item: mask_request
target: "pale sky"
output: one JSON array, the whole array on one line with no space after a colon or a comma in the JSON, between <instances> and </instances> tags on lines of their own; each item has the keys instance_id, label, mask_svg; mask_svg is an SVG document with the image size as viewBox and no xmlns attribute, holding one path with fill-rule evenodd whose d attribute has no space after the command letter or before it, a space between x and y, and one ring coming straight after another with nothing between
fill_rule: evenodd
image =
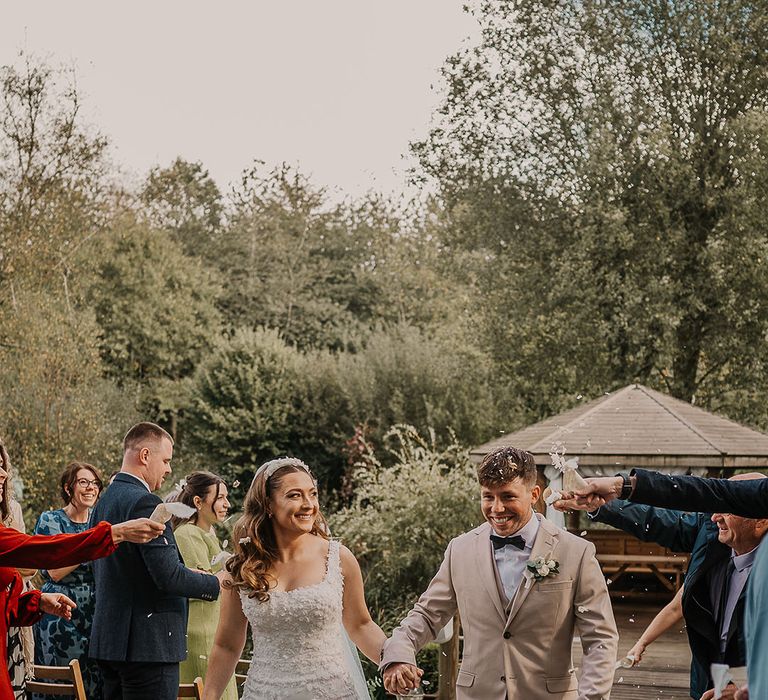
<instances>
[{"instance_id":1,"label":"pale sky","mask_svg":"<svg viewBox=\"0 0 768 700\"><path fill-rule=\"evenodd\" d=\"M0 64L17 63L20 48L54 62L74 65L85 101L85 117L111 139L113 159L132 175L141 178L152 165L167 165L177 156L201 161L224 188L256 157L272 165L284 161L298 165L319 185L338 188L354 196L371 188L388 193L402 189L408 142L426 135L432 110L438 102L439 69L446 57L477 37L476 22L462 10L462 0L296 0L201 2L197 0L137 0L122 2L9 0L3 3L0 31Z\"/></svg>"}]
</instances>

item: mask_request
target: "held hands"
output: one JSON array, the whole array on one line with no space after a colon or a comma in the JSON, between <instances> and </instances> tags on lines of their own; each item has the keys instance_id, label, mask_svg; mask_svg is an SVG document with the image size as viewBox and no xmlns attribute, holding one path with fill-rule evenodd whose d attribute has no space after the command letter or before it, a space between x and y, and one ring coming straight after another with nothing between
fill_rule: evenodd
<instances>
[{"instance_id":1,"label":"held hands","mask_svg":"<svg viewBox=\"0 0 768 700\"><path fill-rule=\"evenodd\" d=\"M749 700L749 695L748 686L744 685L737 691L734 697L734 700Z\"/></svg>"},{"instance_id":2,"label":"held hands","mask_svg":"<svg viewBox=\"0 0 768 700\"><path fill-rule=\"evenodd\" d=\"M721 700L734 700L735 697L738 700L748 700L748 695L738 695L737 693L744 691L746 691L746 686L740 691L738 690L736 685L729 683L723 690L720 696ZM701 696L701 700L713 700L715 696L714 693L714 689L709 689Z\"/></svg>"},{"instance_id":3,"label":"held hands","mask_svg":"<svg viewBox=\"0 0 768 700\"><path fill-rule=\"evenodd\" d=\"M405 663L395 663L388 666L383 672L383 679L385 690L390 693L396 695L404 695L414 688L419 686L420 680L424 671L411 664Z\"/></svg>"},{"instance_id":4,"label":"held hands","mask_svg":"<svg viewBox=\"0 0 768 700\"><path fill-rule=\"evenodd\" d=\"M556 509L561 511L572 510L595 510L606 503L618 497L622 491L623 481L622 477L597 477L584 479L587 483L587 488L580 491L570 492L563 492L561 499L553 504Z\"/></svg>"},{"instance_id":5,"label":"held hands","mask_svg":"<svg viewBox=\"0 0 768 700\"><path fill-rule=\"evenodd\" d=\"M72 600L63 594L53 593L42 593L40 599L39 607L42 612L60 617L66 620L71 620L72 615L71 611L78 606Z\"/></svg>"},{"instance_id":6,"label":"held hands","mask_svg":"<svg viewBox=\"0 0 768 700\"><path fill-rule=\"evenodd\" d=\"M117 544L124 541L140 544L146 543L156 538L164 533L166 525L152 521L148 518L139 518L112 525L112 535L113 541Z\"/></svg>"}]
</instances>

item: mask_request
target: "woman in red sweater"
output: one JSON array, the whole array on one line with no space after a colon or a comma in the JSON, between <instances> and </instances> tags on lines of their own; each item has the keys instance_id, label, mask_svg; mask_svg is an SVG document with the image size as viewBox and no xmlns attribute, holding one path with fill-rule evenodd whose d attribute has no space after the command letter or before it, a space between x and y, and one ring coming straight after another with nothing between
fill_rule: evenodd
<instances>
[{"instance_id":1,"label":"woman in red sweater","mask_svg":"<svg viewBox=\"0 0 768 700\"><path fill-rule=\"evenodd\" d=\"M60 568L107 556L112 553L120 542L147 543L165 531L165 525L143 518L112 525L105 521L90 529L78 534L29 536L0 524L0 659L5 660L7 656L7 630L9 625L22 626L34 624L44 612L69 618L75 603L62 594L43 594L37 590L23 593L23 582L15 568ZM5 491L7 453L0 445L0 514L7 503ZM14 700L6 663L0 669L0 700Z\"/></svg>"}]
</instances>

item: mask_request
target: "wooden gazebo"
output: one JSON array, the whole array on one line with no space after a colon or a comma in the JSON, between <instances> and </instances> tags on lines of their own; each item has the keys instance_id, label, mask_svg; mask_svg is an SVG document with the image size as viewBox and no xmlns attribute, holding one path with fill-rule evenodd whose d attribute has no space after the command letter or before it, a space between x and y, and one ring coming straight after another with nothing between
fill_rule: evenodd
<instances>
[{"instance_id":1,"label":"wooden gazebo","mask_svg":"<svg viewBox=\"0 0 768 700\"><path fill-rule=\"evenodd\" d=\"M578 457L579 472L585 476L610 475L633 468L646 468L672 474L691 474L711 476L730 476L737 470L768 470L768 435L641 385L633 384L535 424L492 440L472 450L472 459L478 462L493 448L512 444L533 453L538 467L540 483L544 486L553 474L551 452L564 453L565 459ZM658 545L643 543L631 536L612 529L592 529L587 526L586 536L596 545L598 558L606 575L614 582L625 574L640 573L651 574L671 592L679 588L687 564L687 556L674 553ZM586 524L574 513L568 523L571 529L581 530ZM543 511L545 505L540 501L536 507Z\"/></svg>"},{"instance_id":2,"label":"wooden gazebo","mask_svg":"<svg viewBox=\"0 0 768 700\"><path fill-rule=\"evenodd\" d=\"M565 458L578 456L580 472L586 476L611 475L619 471L637 467L657 470L666 473L686 473L715 475L724 472L726 476L734 470L753 470L768 469L768 435L737 423L639 384L633 384L580 405L560 414L483 444L472 450L472 458L479 462L490 450L502 445L513 445L531 452L542 469L551 465L550 452L565 450Z\"/></svg>"}]
</instances>

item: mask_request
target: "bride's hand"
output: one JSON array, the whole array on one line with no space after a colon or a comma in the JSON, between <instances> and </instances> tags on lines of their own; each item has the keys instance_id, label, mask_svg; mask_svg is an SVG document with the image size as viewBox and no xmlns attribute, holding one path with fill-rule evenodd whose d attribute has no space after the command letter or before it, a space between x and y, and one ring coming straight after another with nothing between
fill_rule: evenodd
<instances>
[{"instance_id":1,"label":"bride's hand","mask_svg":"<svg viewBox=\"0 0 768 700\"><path fill-rule=\"evenodd\" d=\"M423 674L423 670L411 664L405 663L395 663L388 666L383 673L383 680L385 688L389 693L397 695L403 695L419 685L421 678Z\"/></svg>"}]
</instances>

